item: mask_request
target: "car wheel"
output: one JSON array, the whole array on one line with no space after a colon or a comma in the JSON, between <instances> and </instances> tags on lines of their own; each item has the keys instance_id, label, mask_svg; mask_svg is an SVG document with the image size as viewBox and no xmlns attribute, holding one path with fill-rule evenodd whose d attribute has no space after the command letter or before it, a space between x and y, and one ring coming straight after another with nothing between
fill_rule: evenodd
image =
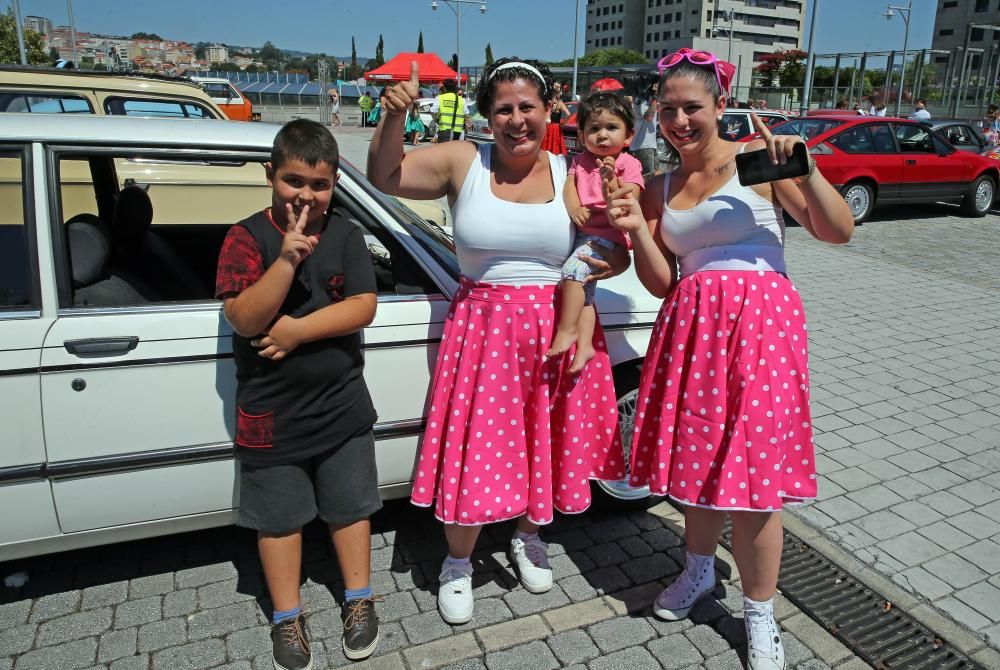
<instances>
[{"instance_id":1,"label":"car wheel","mask_svg":"<svg viewBox=\"0 0 1000 670\"><path fill-rule=\"evenodd\" d=\"M862 182L853 182L844 187L843 196L851 211L855 224L862 223L870 215L875 203L875 196L873 188L869 184Z\"/></svg>"},{"instance_id":2,"label":"car wheel","mask_svg":"<svg viewBox=\"0 0 1000 670\"><path fill-rule=\"evenodd\" d=\"M996 186L993 178L987 175L982 175L970 184L961 204L963 214L970 217L983 217L992 207L996 194Z\"/></svg>"},{"instance_id":3,"label":"car wheel","mask_svg":"<svg viewBox=\"0 0 1000 670\"><path fill-rule=\"evenodd\" d=\"M620 426L626 475L624 479L608 481L596 480L592 481L592 487L595 492L595 504L598 508L610 511L643 510L659 500L651 496L648 486L634 487L629 484L629 467L632 438L632 431L635 422L639 382L641 371L641 363L632 363L616 367L614 374Z\"/></svg>"}]
</instances>

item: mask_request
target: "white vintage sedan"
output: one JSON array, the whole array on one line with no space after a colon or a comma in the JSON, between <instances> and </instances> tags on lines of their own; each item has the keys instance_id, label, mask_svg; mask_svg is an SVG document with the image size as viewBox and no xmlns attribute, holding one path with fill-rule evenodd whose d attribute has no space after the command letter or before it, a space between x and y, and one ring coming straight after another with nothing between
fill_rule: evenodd
<instances>
[{"instance_id":1,"label":"white vintage sedan","mask_svg":"<svg viewBox=\"0 0 1000 670\"><path fill-rule=\"evenodd\" d=\"M278 125L224 122L0 114L0 411L0 510L0 561L47 552L233 523L239 493L232 450L235 382L230 329L212 295L217 255L230 224L271 203L263 168ZM377 320L364 331L366 377L380 418L375 430L381 492L385 498L406 496L424 420L426 394L449 300L459 281L452 237L399 201L376 191L354 167L344 164L334 200L337 211L365 231L379 284ZM658 305L630 273L601 284L597 297L613 361L623 423L630 426L639 372ZM642 505L649 492L620 482L596 484L613 502Z\"/></svg>"}]
</instances>

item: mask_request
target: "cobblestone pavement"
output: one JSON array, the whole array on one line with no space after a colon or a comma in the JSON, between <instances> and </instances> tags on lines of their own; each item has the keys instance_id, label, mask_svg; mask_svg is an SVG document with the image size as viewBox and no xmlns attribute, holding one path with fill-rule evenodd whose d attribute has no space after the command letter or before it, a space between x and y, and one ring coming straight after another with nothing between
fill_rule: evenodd
<instances>
[{"instance_id":1,"label":"cobblestone pavement","mask_svg":"<svg viewBox=\"0 0 1000 670\"><path fill-rule=\"evenodd\" d=\"M898 209L860 227L850 245L834 247L814 242L802 229L789 230L790 271L804 299L810 322L813 415L821 480L819 502L796 513L843 550L1000 649L1000 309L1000 216L972 219L951 216L952 208L941 206Z\"/></svg>"},{"instance_id":2,"label":"cobblestone pavement","mask_svg":"<svg viewBox=\"0 0 1000 670\"><path fill-rule=\"evenodd\" d=\"M531 595L518 584L505 553L514 526L510 522L487 527L474 554L476 610L472 623L455 627L443 623L436 610L437 575L446 549L440 527L428 512L394 500L375 518L373 537L374 590L380 597L381 639L374 658L355 667L394 669L440 668L541 669L564 667L597 670L653 668L723 670L741 668L745 647L739 587L728 579L734 571L732 557L720 550L718 600L704 600L684 622L663 623L650 616L649 604L679 571L683 555L679 513L664 502L648 512L605 514L595 512L561 518L545 532L557 584L544 595ZM265 612L270 612L252 533L233 527L47 556L4 566L31 569L31 581L13 598L9 589L0 591L10 601L0 605L0 668L17 670L128 669L176 670L210 668L262 670L271 668ZM318 524L307 528L303 590L317 670L351 665L340 649L339 599L342 589L337 565ZM859 670L869 667L780 595L775 606L782 626L789 670Z\"/></svg>"},{"instance_id":3,"label":"cobblestone pavement","mask_svg":"<svg viewBox=\"0 0 1000 670\"><path fill-rule=\"evenodd\" d=\"M995 261L1000 242L1000 216L971 220L952 216L950 207L898 209L860 228L852 244L834 248L814 242L800 229L789 230L790 270L809 309L821 500L787 519L796 532L870 582L883 581L895 602L931 621L989 668L1000 668L1000 655L984 646L1000 639L1000 477L1000 270ZM394 501L377 517L373 543L374 579L383 625L378 655L363 668L675 668L738 669L744 644L732 558L720 550L718 600L701 603L688 621L666 624L649 617L648 604L680 568L679 514L664 503L647 512L611 515L595 512L560 519L545 532L558 582L550 593L535 597L518 586L503 551L513 527L502 523L485 532L476 555L476 619L465 626L447 627L435 613L436 575L445 550L440 530L427 511ZM0 574L27 568L32 580L22 590L0 589L0 670L268 668L267 602L252 534L233 527L45 556L0 566ZM306 547L304 592L319 670L348 664L339 647L339 573L320 530L312 526ZM777 608L793 670L860 669L868 666L780 596Z\"/></svg>"}]
</instances>

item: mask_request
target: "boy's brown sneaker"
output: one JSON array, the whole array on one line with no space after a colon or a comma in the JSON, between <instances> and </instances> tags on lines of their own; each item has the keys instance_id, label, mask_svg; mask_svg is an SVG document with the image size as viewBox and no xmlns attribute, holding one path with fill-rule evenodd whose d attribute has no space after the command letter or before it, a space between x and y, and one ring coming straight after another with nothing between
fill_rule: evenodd
<instances>
[{"instance_id":1,"label":"boy's brown sneaker","mask_svg":"<svg viewBox=\"0 0 1000 670\"><path fill-rule=\"evenodd\" d=\"M377 645L379 636L378 619L375 609L374 599L366 598L342 603L341 614L343 625L343 650L346 657L351 660L360 660L369 657L374 651Z\"/></svg>"},{"instance_id":2,"label":"boy's brown sneaker","mask_svg":"<svg viewBox=\"0 0 1000 670\"><path fill-rule=\"evenodd\" d=\"M271 633L273 664L275 670L312 670L313 664L310 647L304 628L304 617L301 613L294 617L273 625Z\"/></svg>"}]
</instances>

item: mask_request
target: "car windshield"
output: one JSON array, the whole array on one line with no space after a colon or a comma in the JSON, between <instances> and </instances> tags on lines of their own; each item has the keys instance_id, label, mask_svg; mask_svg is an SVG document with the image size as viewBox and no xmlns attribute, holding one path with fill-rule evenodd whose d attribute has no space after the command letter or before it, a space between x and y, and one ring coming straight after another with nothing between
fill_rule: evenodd
<instances>
[{"instance_id":1,"label":"car windshield","mask_svg":"<svg viewBox=\"0 0 1000 670\"><path fill-rule=\"evenodd\" d=\"M797 118L774 126L770 129L773 135L798 135L807 141L813 138L823 134L845 123L840 120L817 118Z\"/></svg>"},{"instance_id":2,"label":"car windshield","mask_svg":"<svg viewBox=\"0 0 1000 670\"><path fill-rule=\"evenodd\" d=\"M460 274L453 237L443 228L432 221L424 219L394 197L385 194L377 189L353 166L342 160L342 167L350 171L356 183L395 215L397 219L414 239L457 281Z\"/></svg>"}]
</instances>

